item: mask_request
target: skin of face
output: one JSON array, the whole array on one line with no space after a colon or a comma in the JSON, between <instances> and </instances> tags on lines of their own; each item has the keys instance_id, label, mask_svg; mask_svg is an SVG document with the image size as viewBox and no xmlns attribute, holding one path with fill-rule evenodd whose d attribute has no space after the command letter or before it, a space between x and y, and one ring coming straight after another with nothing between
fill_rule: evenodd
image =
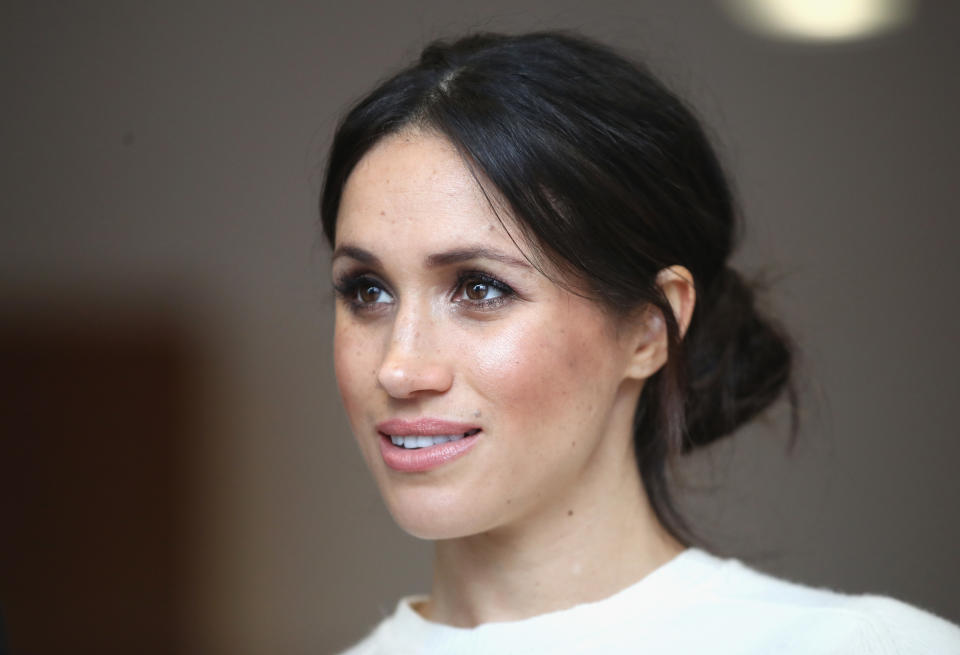
<instances>
[{"instance_id":1,"label":"skin of face","mask_svg":"<svg viewBox=\"0 0 960 655\"><path fill-rule=\"evenodd\" d=\"M395 521L411 535L434 540L508 531L599 505L614 486L636 494L637 475L630 442L630 424L644 376L637 372L638 330L623 331L598 305L559 286L527 263L524 253L532 251L512 228L516 244L499 220L461 156L447 140L431 132L410 130L383 138L359 162L346 183L339 212L332 270L338 293L335 321L335 367L340 393L359 448ZM482 428L473 447L460 457L429 471L413 473L392 470L383 461L377 424L388 419L414 419L429 417L472 424ZM449 261L436 255L475 250L486 251L464 261Z\"/></svg>"}]
</instances>

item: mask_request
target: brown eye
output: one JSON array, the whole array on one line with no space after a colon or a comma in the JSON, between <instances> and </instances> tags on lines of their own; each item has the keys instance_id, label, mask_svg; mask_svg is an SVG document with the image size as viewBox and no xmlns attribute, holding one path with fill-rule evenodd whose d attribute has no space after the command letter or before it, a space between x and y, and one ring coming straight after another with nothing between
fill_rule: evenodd
<instances>
[{"instance_id":1,"label":"brown eye","mask_svg":"<svg viewBox=\"0 0 960 655\"><path fill-rule=\"evenodd\" d=\"M481 274L472 274L461 277L456 294L458 301L466 302L475 307L491 307L498 304L502 304L506 296L512 295L513 291L503 283Z\"/></svg>"},{"instance_id":2,"label":"brown eye","mask_svg":"<svg viewBox=\"0 0 960 655\"><path fill-rule=\"evenodd\" d=\"M378 302L383 290L378 286L370 284L359 287L358 292L358 298L361 302L370 304Z\"/></svg>"},{"instance_id":3,"label":"brown eye","mask_svg":"<svg viewBox=\"0 0 960 655\"><path fill-rule=\"evenodd\" d=\"M472 300L481 300L485 299L489 291L489 285L481 282L475 282L467 285L465 291L467 297Z\"/></svg>"}]
</instances>

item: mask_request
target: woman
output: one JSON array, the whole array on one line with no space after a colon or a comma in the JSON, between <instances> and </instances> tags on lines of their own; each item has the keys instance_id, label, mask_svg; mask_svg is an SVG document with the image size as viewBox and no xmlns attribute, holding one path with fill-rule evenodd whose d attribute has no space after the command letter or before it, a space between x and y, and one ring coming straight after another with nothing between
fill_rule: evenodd
<instances>
[{"instance_id":1,"label":"woman","mask_svg":"<svg viewBox=\"0 0 960 655\"><path fill-rule=\"evenodd\" d=\"M334 139L321 202L324 232L333 247L332 266L336 292L335 363L341 394L360 449L396 522L414 536L437 541L431 595L407 600L351 653L675 653L960 652L958 630L940 619L886 598L852 597L779 581L689 546L688 531L670 501L666 472L671 457L723 437L770 405L790 384L791 349L784 335L754 309L751 290L727 264L736 231L736 212L723 172L693 113L647 72L604 47L570 35L545 33L513 37L484 35L428 46L418 63L383 83L348 113Z\"/></svg>"}]
</instances>

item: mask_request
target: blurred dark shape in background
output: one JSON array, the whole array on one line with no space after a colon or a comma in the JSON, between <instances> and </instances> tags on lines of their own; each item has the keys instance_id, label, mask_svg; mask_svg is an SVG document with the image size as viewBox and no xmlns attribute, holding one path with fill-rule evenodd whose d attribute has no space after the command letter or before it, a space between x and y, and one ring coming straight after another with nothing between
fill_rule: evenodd
<instances>
[{"instance_id":1,"label":"blurred dark shape in background","mask_svg":"<svg viewBox=\"0 0 960 655\"><path fill-rule=\"evenodd\" d=\"M37 655L72 653L136 653L146 655L182 652L185 532L188 528L189 494L184 444L197 436L198 348L184 324L161 304L132 307L110 307L90 298L46 304L4 304L0 316L0 507L0 604L9 627L10 652Z\"/></svg>"}]
</instances>

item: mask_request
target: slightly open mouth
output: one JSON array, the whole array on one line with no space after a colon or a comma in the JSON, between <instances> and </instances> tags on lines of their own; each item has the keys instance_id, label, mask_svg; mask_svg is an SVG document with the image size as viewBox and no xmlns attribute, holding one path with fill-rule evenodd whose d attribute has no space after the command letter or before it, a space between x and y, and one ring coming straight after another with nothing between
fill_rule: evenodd
<instances>
[{"instance_id":1,"label":"slightly open mouth","mask_svg":"<svg viewBox=\"0 0 960 655\"><path fill-rule=\"evenodd\" d=\"M425 435L388 435L380 433L391 441L393 445L400 448L411 449L427 448L449 442L458 441L464 438L471 437L480 432L480 428L476 428L461 434L423 436Z\"/></svg>"}]
</instances>

